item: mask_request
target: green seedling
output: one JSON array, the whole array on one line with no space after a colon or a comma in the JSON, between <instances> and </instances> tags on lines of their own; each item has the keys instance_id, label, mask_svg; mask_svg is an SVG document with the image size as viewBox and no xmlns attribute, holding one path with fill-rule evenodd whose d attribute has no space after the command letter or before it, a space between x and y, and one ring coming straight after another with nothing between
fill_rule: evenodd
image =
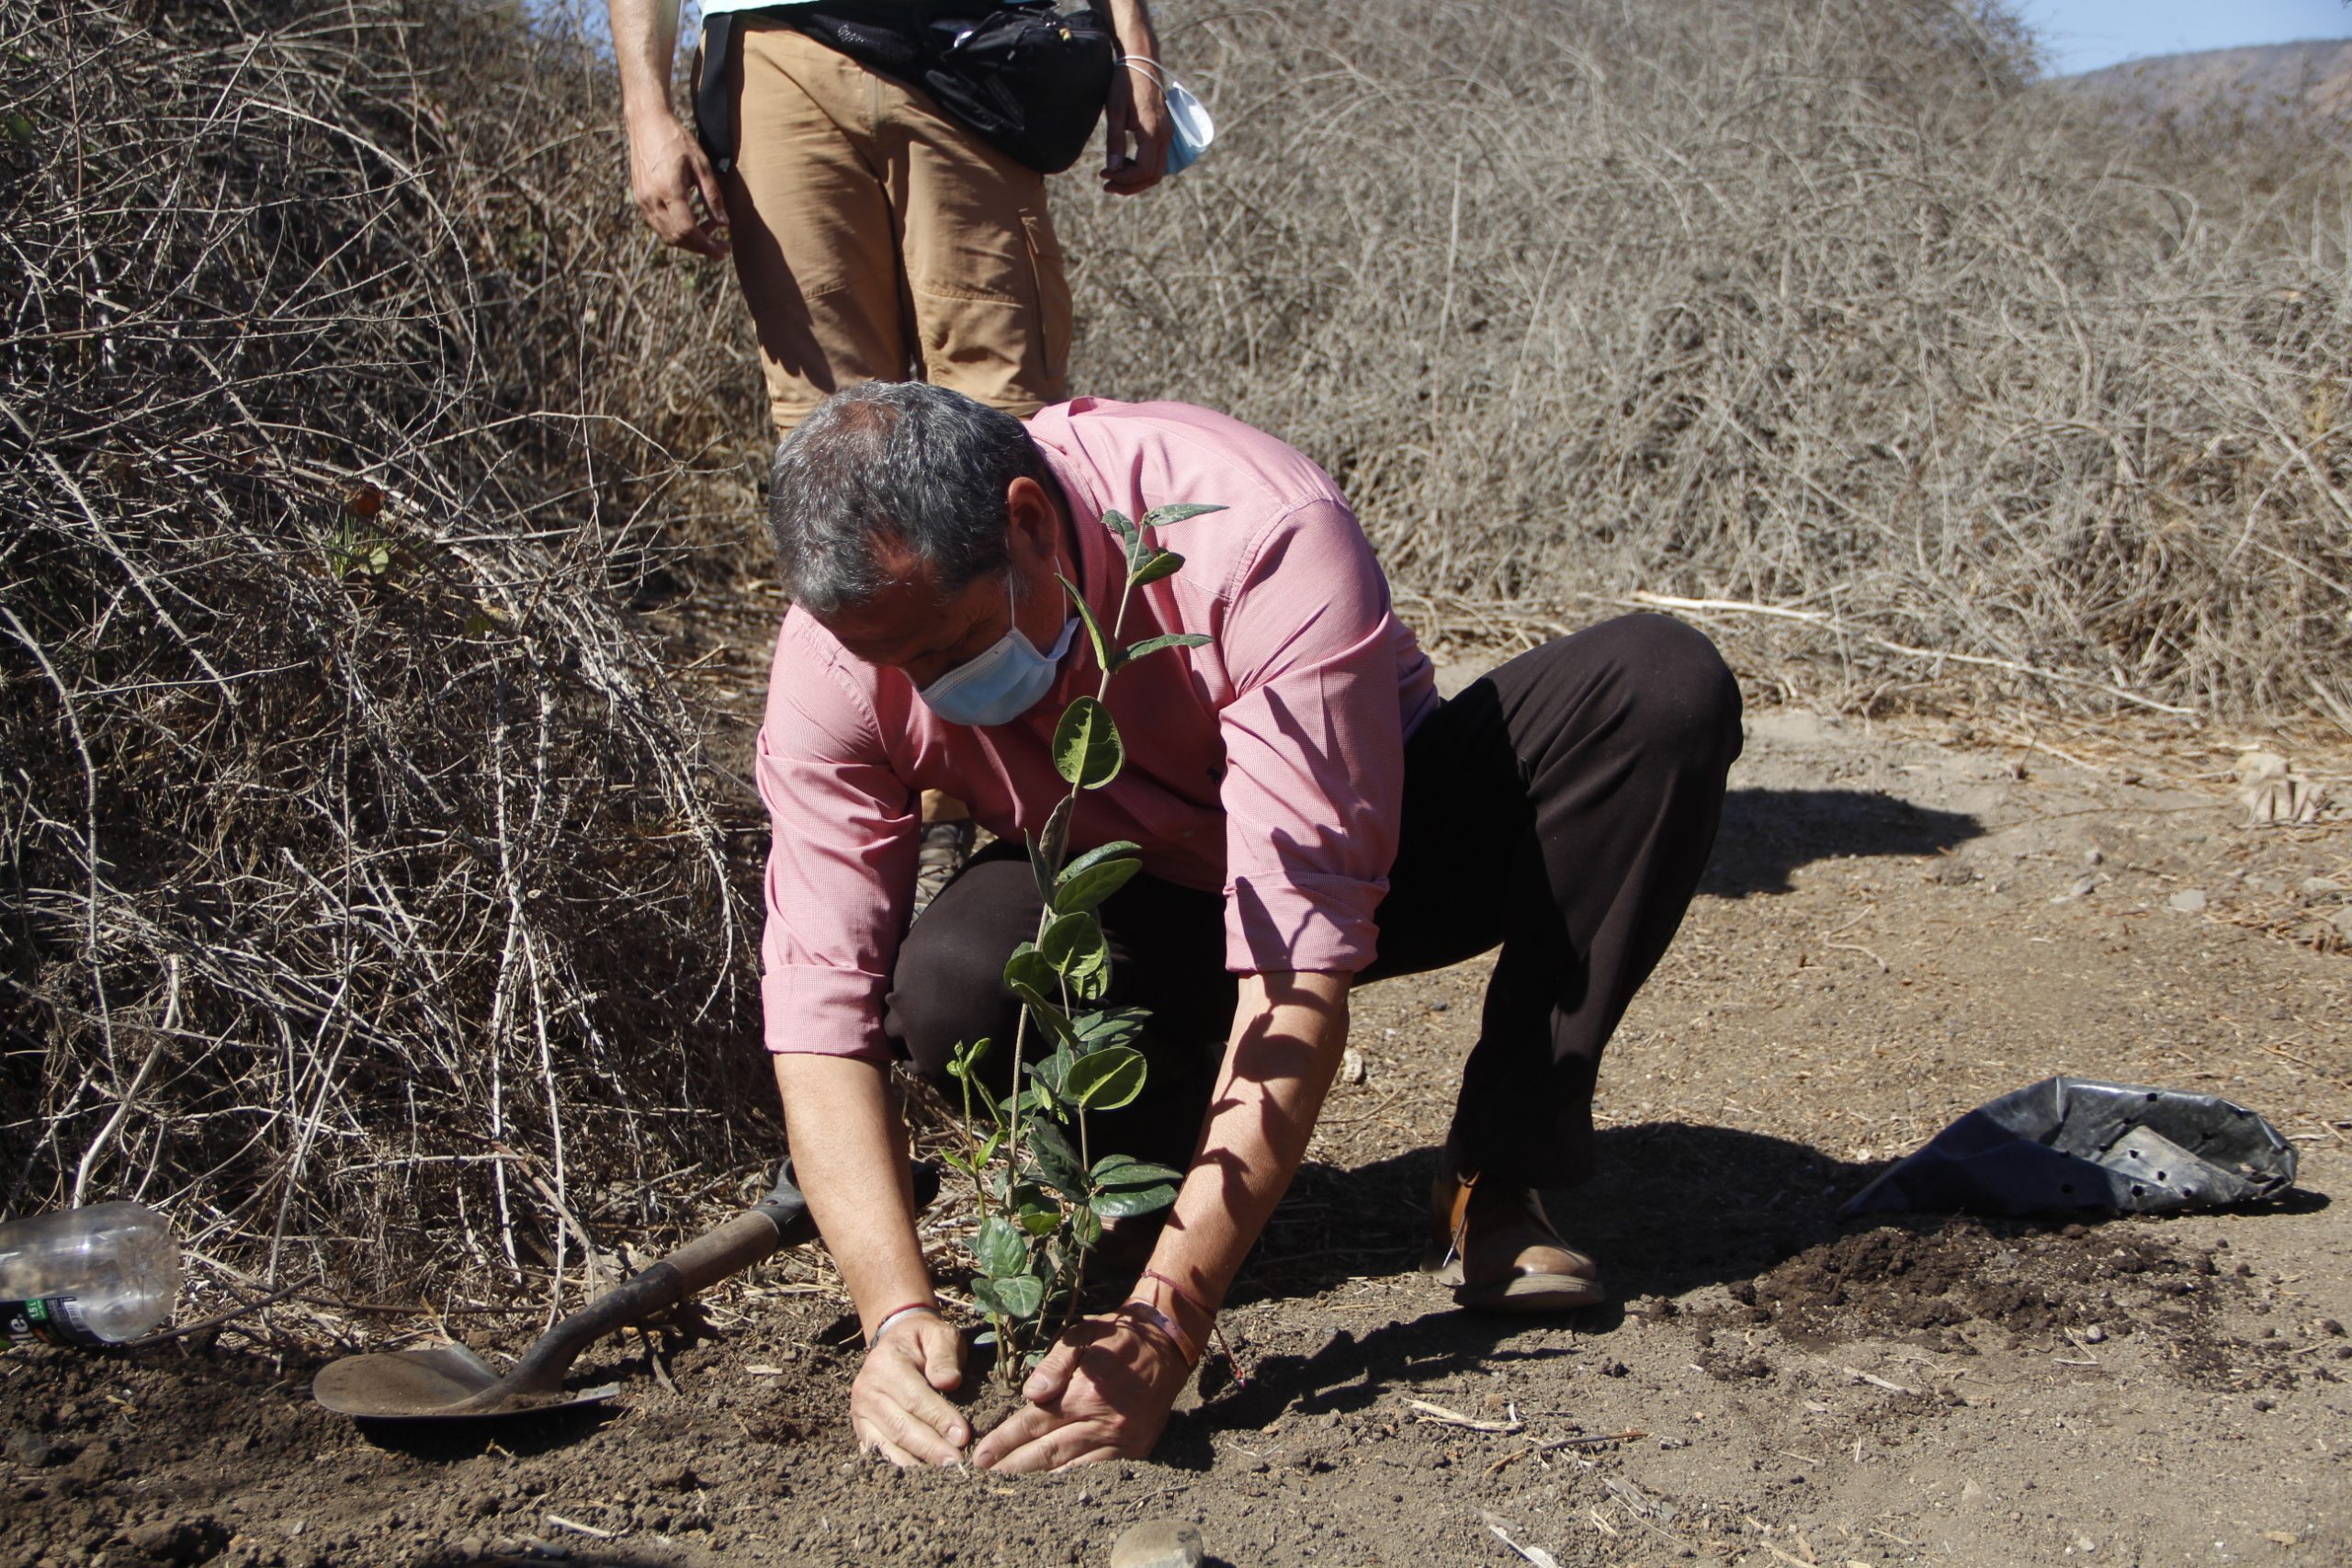
<instances>
[{"instance_id":1,"label":"green seedling","mask_svg":"<svg viewBox=\"0 0 2352 1568\"><path fill-rule=\"evenodd\" d=\"M1065 1327L1076 1315L1089 1255L1103 1237L1105 1224L1156 1213L1174 1202L1183 1173L1122 1154L1092 1155L1087 1118L1132 1104L1145 1085L1147 1062L1135 1046L1147 1015L1139 1009L1107 1007L1113 964L1096 910L1142 868L1136 843L1119 840L1069 855L1069 828L1080 796L1112 783L1125 764L1125 749L1106 702L1111 680L1125 666L1154 652L1207 643L1204 635L1166 633L1125 645L1119 639L1133 592L1180 570L1182 557L1152 544L1148 535L1219 507L1184 503L1153 509L1138 524L1114 511L1102 519L1125 551L1125 579L1107 632L1072 583L1060 580L1080 616L1102 675L1094 694L1071 701L1052 738L1055 764L1069 790L1026 848L1044 906L1035 936L1011 954L1003 977L1023 1005L1001 1095L985 1078L989 1039L959 1044L947 1069L962 1091L964 1147L945 1157L973 1181L982 1216L972 1247L978 1268L972 1294L989 1321L981 1341L996 1345L1000 1372L1012 1384L1042 1358L1056 1323Z\"/></svg>"}]
</instances>

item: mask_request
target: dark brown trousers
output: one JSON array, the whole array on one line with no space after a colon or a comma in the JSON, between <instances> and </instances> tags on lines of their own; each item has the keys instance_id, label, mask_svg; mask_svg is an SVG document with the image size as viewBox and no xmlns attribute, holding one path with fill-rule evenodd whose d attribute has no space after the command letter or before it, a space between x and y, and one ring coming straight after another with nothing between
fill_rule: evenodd
<instances>
[{"instance_id":1,"label":"dark brown trousers","mask_svg":"<svg viewBox=\"0 0 2352 1568\"><path fill-rule=\"evenodd\" d=\"M1465 1167L1526 1186L1563 1187L1592 1170L1591 1099L1603 1046L1679 926L1713 848L1730 765L1741 750L1740 697L1731 673L1703 635L1670 618L1642 614L1606 623L1520 655L1447 702L1408 739L1399 852L1379 914L1378 954L1363 981L1423 972L1500 948L1455 1108L1450 1138ZM1232 1021L1238 981L1224 970L1223 897L1138 875L1101 910L1115 968L1112 1003L1149 1008L1148 1089L1132 1108L1091 1122L1091 1144L1182 1167L1192 1155ZM1004 959L1036 931L1041 899L1019 846L998 844L974 860L909 931L887 1004L886 1031L919 1073L957 1095L943 1069L956 1043L986 1034L996 1042L982 1076L1002 1093L1018 1009L1001 981Z\"/></svg>"}]
</instances>

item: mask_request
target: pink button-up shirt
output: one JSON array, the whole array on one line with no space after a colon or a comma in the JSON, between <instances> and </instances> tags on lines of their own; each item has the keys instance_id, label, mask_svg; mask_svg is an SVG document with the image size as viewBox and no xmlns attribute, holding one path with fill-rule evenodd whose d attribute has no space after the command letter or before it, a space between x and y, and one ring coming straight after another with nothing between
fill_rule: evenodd
<instances>
[{"instance_id":1,"label":"pink button-up shirt","mask_svg":"<svg viewBox=\"0 0 2352 1568\"><path fill-rule=\"evenodd\" d=\"M1157 541L1185 556L1183 570L1133 594L1119 641L1170 632L1206 633L1209 645L1151 653L1114 679L1107 701L1125 746L1125 766L1109 786L1082 795L1072 820L1071 853L1119 838L1137 841L1148 872L1181 886L1225 892L1227 967L1238 973L1361 970L1375 956L1375 913L1396 848L1405 738L1438 704L1429 660L1393 613L1386 581L1352 513L1329 476L1288 445L1221 414L1176 403L1126 404L1085 399L1043 410L1027 423L1070 508L1080 589L1107 629L1125 572L1117 541L1100 522L1110 508L1135 519L1159 504L1211 502L1227 508L1165 529ZM1052 766L1049 738L1069 699L1096 691L1101 672L1081 631L1046 696L1015 722L986 728L954 726L933 715L905 674L856 660L814 619L795 608L782 622L757 759L757 780L775 828L766 876L763 993L768 1049L888 1058L879 1016L908 913L916 867L921 790L946 790L1000 837L1033 835L1068 789Z\"/></svg>"}]
</instances>

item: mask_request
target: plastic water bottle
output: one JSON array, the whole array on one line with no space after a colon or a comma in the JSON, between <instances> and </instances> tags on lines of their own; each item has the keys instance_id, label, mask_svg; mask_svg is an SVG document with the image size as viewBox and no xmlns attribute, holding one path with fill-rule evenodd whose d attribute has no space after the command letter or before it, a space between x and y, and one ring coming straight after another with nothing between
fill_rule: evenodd
<instances>
[{"instance_id":1,"label":"plastic water bottle","mask_svg":"<svg viewBox=\"0 0 2352 1568\"><path fill-rule=\"evenodd\" d=\"M37 1340L54 1345L91 1347L135 1339L163 1325L172 1312L181 1280L179 1248L164 1217L141 1204L113 1201L0 1224L0 1327L13 1344Z\"/></svg>"}]
</instances>

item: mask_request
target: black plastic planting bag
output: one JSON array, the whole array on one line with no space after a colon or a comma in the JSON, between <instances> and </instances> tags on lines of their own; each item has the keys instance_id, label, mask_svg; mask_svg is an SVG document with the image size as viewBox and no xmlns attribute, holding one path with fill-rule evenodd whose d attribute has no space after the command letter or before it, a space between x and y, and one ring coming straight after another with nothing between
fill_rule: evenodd
<instances>
[{"instance_id":1,"label":"black plastic planting bag","mask_svg":"<svg viewBox=\"0 0 2352 1568\"><path fill-rule=\"evenodd\" d=\"M1911 1210L2011 1214L2085 1207L2139 1212L2225 1205L2272 1195L2290 1187L2297 1171L2296 1150L2254 1111L2216 1096L2060 1077L2021 1089L1967 1113L1885 1172L1844 1206L1841 1214Z\"/></svg>"}]
</instances>

